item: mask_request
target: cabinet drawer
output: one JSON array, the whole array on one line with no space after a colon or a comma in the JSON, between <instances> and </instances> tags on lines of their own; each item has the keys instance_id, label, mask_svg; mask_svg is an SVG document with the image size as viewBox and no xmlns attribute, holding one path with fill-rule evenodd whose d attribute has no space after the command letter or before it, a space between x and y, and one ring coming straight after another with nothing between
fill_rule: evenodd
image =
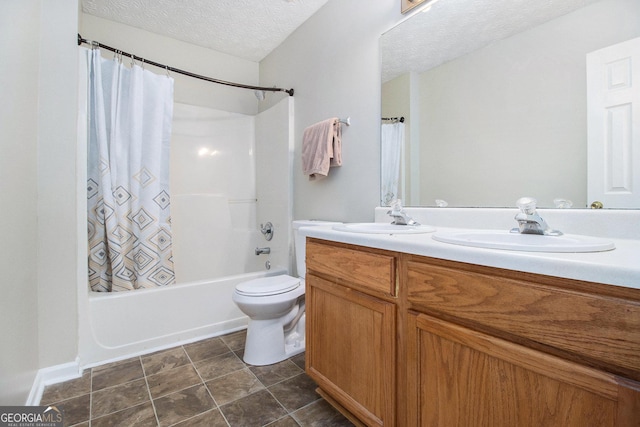
<instances>
[{"instance_id":1,"label":"cabinet drawer","mask_svg":"<svg viewBox=\"0 0 640 427\"><path fill-rule=\"evenodd\" d=\"M414 260L407 263L408 300L412 309L452 319L458 319L462 323L476 328L509 334L511 338L520 337L535 347L540 344L560 350L563 354L576 360L583 360L612 372L620 373L635 379L640 379L640 302L563 288L562 281L573 282L567 279L557 279L554 286L546 276L540 276L540 283L535 280L535 275L525 275L527 280L520 280L516 271L507 278L504 274L493 276L487 267L486 275L476 269L453 268Z\"/></svg>"},{"instance_id":2,"label":"cabinet drawer","mask_svg":"<svg viewBox=\"0 0 640 427\"><path fill-rule=\"evenodd\" d=\"M395 275L395 257L366 250L353 249L349 247L317 242L308 238L306 248L306 266L308 271L313 271L322 275L339 279L339 283L370 293L392 296L396 296Z\"/></svg>"}]
</instances>

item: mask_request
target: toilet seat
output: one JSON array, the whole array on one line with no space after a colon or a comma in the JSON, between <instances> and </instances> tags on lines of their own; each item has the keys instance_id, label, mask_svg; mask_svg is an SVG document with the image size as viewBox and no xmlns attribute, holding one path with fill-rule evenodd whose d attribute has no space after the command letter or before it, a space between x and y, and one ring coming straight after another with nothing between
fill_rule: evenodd
<instances>
[{"instance_id":1,"label":"toilet seat","mask_svg":"<svg viewBox=\"0 0 640 427\"><path fill-rule=\"evenodd\" d=\"M247 296L253 296L257 297L262 296L268 296L280 294L292 291L300 286L302 280L286 275L278 275L276 276L266 277L243 282L237 285L236 288L237 293Z\"/></svg>"}]
</instances>

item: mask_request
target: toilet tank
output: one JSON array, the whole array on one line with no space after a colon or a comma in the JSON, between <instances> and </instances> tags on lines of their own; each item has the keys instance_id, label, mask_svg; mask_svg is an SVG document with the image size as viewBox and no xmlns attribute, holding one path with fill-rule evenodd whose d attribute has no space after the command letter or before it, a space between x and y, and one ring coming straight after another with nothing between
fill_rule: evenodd
<instances>
[{"instance_id":1,"label":"toilet tank","mask_svg":"<svg viewBox=\"0 0 640 427\"><path fill-rule=\"evenodd\" d=\"M314 220L295 220L293 223L294 247L295 253L296 268L298 277L304 278L306 273L306 265L305 261L306 247L306 240L305 236L300 234L298 230L302 227L315 226L328 226L341 224L343 223L337 222Z\"/></svg>"}]
</instances>

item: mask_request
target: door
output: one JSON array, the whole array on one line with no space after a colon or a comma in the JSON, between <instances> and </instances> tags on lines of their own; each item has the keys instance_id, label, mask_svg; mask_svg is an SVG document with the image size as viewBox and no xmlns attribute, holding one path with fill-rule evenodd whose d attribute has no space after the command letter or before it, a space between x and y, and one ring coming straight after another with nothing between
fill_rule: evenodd
<instances>
[{"instance_id":1,"label":"door","mask_svg":"<svg viewBox=\"0 0 640 427\"><path fill-rule=\"evenodd\" d=\"M588 151L588 202L601 201L605 207L634 208L640 206L640 37L587 54Z\"/></svg>"}]
</instances>

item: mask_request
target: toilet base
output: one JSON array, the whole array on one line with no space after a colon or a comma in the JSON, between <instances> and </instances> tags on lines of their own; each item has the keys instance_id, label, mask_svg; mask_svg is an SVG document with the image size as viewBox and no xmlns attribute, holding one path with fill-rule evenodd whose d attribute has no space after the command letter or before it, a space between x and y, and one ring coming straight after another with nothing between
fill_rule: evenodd
<instances>
[{"instance_id":1,"label":"toilet base","mask_svg":"<svg viewBox=\"0 0 640 427\"><path fill-rule=\"evenodd\" d=\"M301 353L305 351L305 314L302 314L295 325L283 325L281 319L269 320L250 320L248 327L243 359L246 364L260 366L274 364Z\"/></svg>"}]
</instances>

